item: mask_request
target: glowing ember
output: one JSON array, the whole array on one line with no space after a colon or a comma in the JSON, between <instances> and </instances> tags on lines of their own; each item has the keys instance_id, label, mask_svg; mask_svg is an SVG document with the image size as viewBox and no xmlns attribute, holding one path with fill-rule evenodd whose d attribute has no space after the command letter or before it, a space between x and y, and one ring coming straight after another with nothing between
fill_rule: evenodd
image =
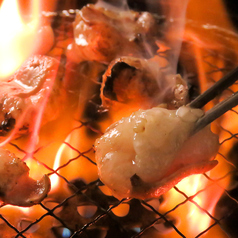
<instances>
[{"instance_id":1,"label":"glowing ember","mask_svg":"<svg viewBox=\"0 0 238 238\"><path fill-rule=\"evenodd\" d=\"M14 72L31 54L34 50L36 38L36 33L38 29L39 23L39 0L32 1L31 15L32 15L30 22L24 23L20 15L17 0L4 0L1 6L0 13L0 22L4 23L0 25L1 38L0 41L0 77L3 78L8 76Z\"/></svg>"}]
</instances>

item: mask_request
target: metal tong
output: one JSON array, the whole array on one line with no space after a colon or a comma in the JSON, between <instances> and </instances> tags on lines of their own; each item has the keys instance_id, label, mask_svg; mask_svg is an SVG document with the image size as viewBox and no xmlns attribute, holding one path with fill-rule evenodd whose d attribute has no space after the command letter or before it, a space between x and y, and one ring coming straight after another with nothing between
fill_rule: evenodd
<instances>
[{"instance_id":1,"label":"metal tong","mask_svg":"<svg viewBox=\"0 0 238 238\"><path fill-rule=\"evenodd\" d=\"M238 80L238 67L237 67L219 80L211 87L192 101L187 105L193 108L201 108L217 96L219 95ZM238 105L238 92L236 92L226 99L222 101L206 112L205 112L204 116L199 119L196 123L193 133L194 134L205 127L206 126L219 117L229 110L230 110L237 105Z\"/></svg>"}]
</instances>

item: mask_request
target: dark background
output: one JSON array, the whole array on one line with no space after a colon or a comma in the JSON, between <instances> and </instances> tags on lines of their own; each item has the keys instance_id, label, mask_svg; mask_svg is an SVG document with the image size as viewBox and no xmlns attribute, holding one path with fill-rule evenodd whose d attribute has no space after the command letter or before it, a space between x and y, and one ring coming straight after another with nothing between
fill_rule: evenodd
<instances>
[{"instance_id":1,"label":"dark background","mask_svg":"<svg viewBox=\"0 0 238 238\"><path fill-rule=\"evenodd\" d=\"M236 27L238 30L238 0L224 0L224 2L229 13L233 23Z\"/></svg>"}]
</instances>

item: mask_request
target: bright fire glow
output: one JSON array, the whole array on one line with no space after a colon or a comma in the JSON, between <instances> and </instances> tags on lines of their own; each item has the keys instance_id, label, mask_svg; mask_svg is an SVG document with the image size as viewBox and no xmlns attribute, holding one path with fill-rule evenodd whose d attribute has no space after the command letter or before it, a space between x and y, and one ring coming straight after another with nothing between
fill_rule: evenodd
<instances>
[{"instance_id":1,"label":"bright fire glow","mask_svg":"<svg viewBox=\"0 0 238 238\"><path fill-rule=\"evenodd\" d=\"M39 0L32 1L31 11L30 15L32 15L30 22L24 23L20 15L17 0L4 0L1 6L0 13L0 30L1 34L0 43L0 77L3 78L8 76L12 74L31 54L34 50L35 45L34 45L36 33L38 29L39 25L39 10L40 6L39 4Z\"/></svg>"},{"instance_id":2,"label":"bright fire glow","mask_svg":"<svg viewBox=\"0 0 238 238\"><path fill-rule=\"evenodd\" d=\"M173 212L173 216L179 218L180 224L178 227L184 234L190 237L194 237L201 232L207 229L211 224L212 220L206 212L213 214L217 201L223 192L224 191L217 186L209 182L205 176L200 174L190 176L182 180L176 187L182 192L193 200L187 202L185 197L174 189L170 190L168 194L167 193L165 208L166 210L170 210L179 204L183 204ZM176 233L169 237L177 237ZM203 211L204 208L207 211ZM220 238L224 236L220 236Z\"/></svg>"},{"instance_id":3,"label":"bright fire glow","mask_svg":"<svg viewBox=\"0 0 238 238\"><path fill-rule=\"evenodd\" d=\"M55 171L60 165L61 157L64 150L66 146L64 143L60 146L60 147L56 155L53 168ZM55 190L58 186L59 182L59 177L58 175L54 173L50 178L51 182L51 191Z\"/></svg>"},{"instance_id":4,"label":"bright fire glow","mask_svg":"<svg viewBox=\"0 0 238 238\"><path fill-rule=\"evenodd\" d=\"M25 215L29 215L30 213L30 207L15 207L24 213Z\"/></svg>"},{"instance_id":5,"label":"bright fire glow","mask_svg":"<svg viewBox=\"0 0 238 238\"><path fill-rule=\"evenodd\" d=\"M39 0L32 0L32 17L29 23L24 23L20 15L16 0L4 0L0 9L0 30L1 34L0 43L0 78L4 78L13 73L34 51L35 36L39 26ZM208 188L208 182L204 175L194 175L182 181L176 186L188 196L192 196L205 187L206 189L194 197L192 200L211 214L222 191L219 190L215 187ZM180 208L176 209L173 214L177 215L182 221L178 227L183 233L187 232L187 237L193 237L209 227L211 220L209 216L189 200ZM185 33L185 37L197 44L194 44L193 52L196 56L202 91L207 88L205 72L208 71L201 57L203 54L202 47L211 47L208 43L217 41L213 37L201 31L194 33L193 29L186 28ZM217 0L207 1L201 1L191 0L189 11L190 15L189 18L199 22L210 22L206 17L210 17L210 14L201 14L201 9L210 9L209 6L212 6L215 10L215 3L219 5ZM67 157L72 158L72 150L63 142L56 154L53 169L58 169L60 165L64 164L64 154L68 155ZM173 189L168 193L169 201L166 200L166 211L173 208L178 204L184 201L185 197ZM34 177L42 177L42 172L39 168L39 163L29 158L26 163L30 168L30 173L34 174ZM60 190L60 178L56 173L50 176L52 191ZM15 213L11 211L13 217L19 210L26 214L29 212L29 216L35 215L30 208L20 208L14 207ZM38 139L37 134L40 126L40 122L38 122L32 138ZM125 203L119 208L119 212L127 212L128 207ZM69 178L74 173L78 175L79 171L75 170L71 170L65 177ZM31 140L32 144L29 151L34 151L35 145L37 141ZM68 136L65 141L72 145L72 137ZM198 45L198 41L207 37L207 45L201 41ZM227 21L222 17L216 18L223 23ZM66 168L75 167L74 162ZM178 237L177 233L174 235L170 235L167 237ZM223 11L218 7L215 13ZM221 166L224 171L228 169L225 166ZM198 13L202 20L196 18ZM81 145L87 139L82 139ZM82 166L82 171L88 168ZM37 220L42 214L37 214ZM8 209L14 206L6 206ZM221 25L219 21L216 25ZM160 51L164 50L161 46ZM229 29L229 27L225 26L223 27ZM209 236L213 238L218 236ZM213 65L217 65L216 61ZM113 210L116 214L116 209ZM51 3L54 1L47 1ZM79 137L78 130L77 137ZM43 110L43 106L40 110ZM221 174L217 172L215 174Z\"/></svg>"},{"instance_id":6,"label":"bright fire glow","mask_svg":"<svg viewBox=\"0 0 238 238\"><path fill-rule=\"evenodd\" d=\"M210 217L201 210L195 205L194 204L190 204L190 208L187 214L187 220L189 224L190 229L196 231L197 234L202 231L206 229L209 225L211 220ZM186 178L179 183L177 187L183 191L188 196L192 196L202 189L203 189L207 182L206 180L207 180L204 176L199 174L200 175L194 175ZM203 208L207 202L208 198L208 194L205 192L199 194L192 199L197 203L197 204ZM206 209L209 213L210 212L207 206ZM198 222L201 220L202 218L202 222Z\"/></svg>"},{"instance_id":7,"label":"bright fire glow","mask_svg":"<svg viewBox=\"0 0 238 238\"><path fill-rule=\"evenodd\" d=\"M198 72L198 76L201 90L202 93L210 86L209 79L211 78L216 81L222 77L223 71L218 71L217 73L209 74L214 68L214 64L218 70L226 67L226 63L224 59L227 58L237 66L237 51L238 47L237 40L237 34L234 38L229 32L235 32L227 16L223 1L219 0L203 1L190 0L188 5L187 14L187 21L185 26L184 41L189 43L184 48L186 54L195 56L194 59L195 65L194 72ZM214 216L214 209L220 197L230 182L230 177L226 176L223 180L218 182L217 184L210 181L203 175L193 175L181 181L177 186L178 189L188 196L194 196L191 201L186 201L185 197L173 188L166 196L167 201L164 207L165 211L172 209L178 204L182 204L172 214L178 218L178 229L187 237L194 237L211 226L214 222L204 210ZM220 156L216 156L219 163L210 173L209 177L215 179L220 178L229 171L229 166ZM228 237L221 231L219 226L216 226L201 236L203 237L217 237L221 238ZM227 124L222 125L228 130L236 133L238 126L233 131L235 124L231 122L230 115L227 119ZM229 148L225 148L225 144L221 146L219 152L226 157L233 143L227 143ZM186 61L186 56L184 52L181 63L187 66L189 71L193 71L187 63L192 61ZM204 56L208 54L208 50L217 55L204 60ZM207 25L217 26L216 30L207 30ZM219 133L219 129L214 124L212 127L213 131ZM220 137L220 141L227 138L227 134L223 136L221 132ZM174 232L168 237L178 237L178 233ZM209 105L205 108L207 110L213 105ZM236 122L237 120L237 115L233 115ZM223 57L216 57L221 54ZM223 37L218 37L219 33ZM190 47L188 52L186 47ZM219 11L219 18L217 14ZM188 57L187 60L192 59Z\"/></svg>"},{"instance_id":8,"label":"bright fire glow","mask_svg":"<svg viewBox=\"0 0 238 238\"><path fill-rule=\"evenodd\" d=\"M61 160L63 153L68 147L65 143L62 143L58 151L57 152L54 163L53 168L55 170L57 170L61 164ZM60 179L58 175L56 174L52 174L54 175L50 176L51 184L51 191L53 191L57 189L59 185ZM66 140L65 141L69 143L70 142L71 134L66 138Z\"/></svg>"},{"instance_id":9,"label":"bright fire glow","mask_svg":"<svg viewBox=\"0 0 238 238\"><path fill-rule=\"evenodd\" d=\"M18 213L22 214L23 213L25 215L29 215L30 213L30 208L28 207L21 207L9 205L7 205L2 208L1 209L1 210L6 212L7 213L18 214Z\"/></svg>"}]
</instances>

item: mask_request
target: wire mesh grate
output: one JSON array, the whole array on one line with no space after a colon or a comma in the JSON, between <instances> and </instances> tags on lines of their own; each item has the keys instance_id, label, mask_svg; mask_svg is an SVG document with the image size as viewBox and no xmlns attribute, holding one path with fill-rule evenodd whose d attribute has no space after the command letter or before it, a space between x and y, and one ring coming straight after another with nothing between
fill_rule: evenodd
<instances>
[{"instance_id":1,"label":"wire mesh grate","mask_svg":"<svg viewBox=\"0 0 238 238\"><path fill-rule=\"evenodd\" d=\"M236 232L235 224L238 218L238 191L235 183L237 179L238 133L223 123L227 118L218 119L214 124L217 131L223 135L221 145L226 147L229 142L229 151L223 150L218 154L219 158L229 168L223 173L214 176L208 173L202 175L203 179L207 181L206 185L190 196L176 185L172 190L181 197L173 207L165 207L167 195L151 200L124 199L120 201L111 195L97 177L96 170L96 164L92 158L94 153L93 140L102 134L98 125L107 116L107 112L100 111L99 95L93 93L85 105L85 111L90 110L81 120L73 119L75 126L70 129L70 137L75 138L75 133L79 142L73 144L71 140L60 138L58 142L66 153L64 161L54 168L47 158L42 160L42 156L55 157L55 152L49 153L54 142L50 141L36 149L32 160L45 169L49 176L57 176L61 192L52 191L53 195L34 207L24 210L12 207L5 209L5 207L0 208L0 237L57 237L61 238L94 237L135 237L192 237L187 232L188 224L180 224L186 222L178 219L177 214L183 212L183 208L186 204L190 204L198 210L210 220L209 225L196 233L195 237L205 237L211 231L215 229L219 237L232 237ZM63 61L65 60L64 53L65 45L72 36L72 22L75 15L75 11L61 13L56 16L54 24L55 33L58 44L51 54L55 56L60 56ZM217 74L221 75L227 73L233 66L229 59L213 50L204 50L202 60L207 67L206 78L208 86L216 81L213 76ZM223 193L213 214L196 199L201 194L205 193L212 186L217 186ZM83 170L88 167L91 175L86 178L80 177L71 180L71 168L83 165ZM27 152L21 142L15 141L9 144L9 148L16 151L23 157ZM200 76L196 72L188 72L188 79L192 81ZM234 91L234 85L224 93L222 97L226 97ZM84 133L89 139L85 143L81 142L79 137ZM222 68L213 63L218 62L220 57L225 64ZM232 117L237 118L237 112L234 108L228 113L233 113ZM228 187L224 187L222 181L226 180L230 181ZM98 88L99 82L95 81L95 87ZM81 149L80 143L86 144ZM90 173L82 171L78 174Z\"/></svg>"}]
</instances>

